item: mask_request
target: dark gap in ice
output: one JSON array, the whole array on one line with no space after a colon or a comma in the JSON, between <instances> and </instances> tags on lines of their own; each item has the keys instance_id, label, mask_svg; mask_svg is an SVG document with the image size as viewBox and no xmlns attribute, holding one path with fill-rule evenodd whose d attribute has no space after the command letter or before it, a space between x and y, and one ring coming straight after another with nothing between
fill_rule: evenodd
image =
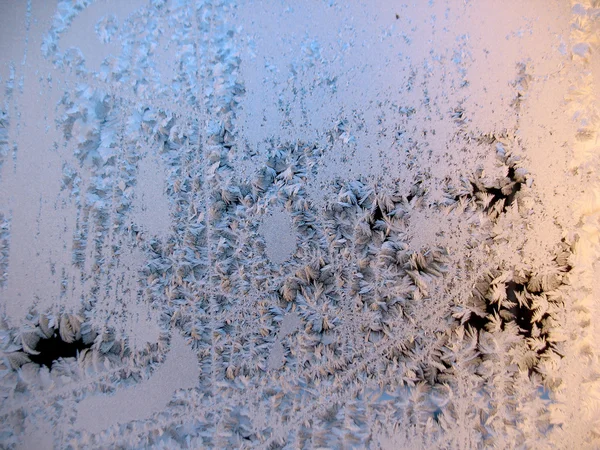
<instances>
[{"instance_id":1,"label":"dark gap in ice","mask_svg":"<svg viewBox=\"0 0 600 450\"><path fill-rule=\"evenodd\" d=\"M513 308L499 308L497 303L486 301L486 316L484 317L473 313L464 325L468 325L477 330L487 330L486 326L490 321L491 317L503 311L508 311L512 316L514 321L520 329L520 334L526 337L532 337L533 325L540 326L546 315L538 321L533 322L534 311L524 304L519 304L516 293L521 293L525 291L527 283L522 284L512 281L505 283L506 292L508 300L516 304ZM504 324L508 321L504 318L502 327L504 330Z\"/></svg>"},{"instance_id":2,"label":"dark gap in ice","mask_svg":"<svg viewBox=\"0 0 600 450\"><path fill-rule=\"evenodd\" d=\"M507 299L518 304L509 310L513 315L516 323L520 330L520 334L528 338L534 337L533 334L533 328L534 324L539 328L541 328L544 321L549 315L545 314L536 321L533 320L534 314L534 310L528 307L524 304L519 304L517 299L516 292L523 293L526 289L527 283L521 284L513 282L506 283ZM538 353L542 354L544 350L539 350ZM542 293L542 288L537 292ZM546 335L546 333L542 333L542 337Z\"/></svg>"},{"instance_id":3,"label":"dark gap in ice","mask_svg":"<svg viewBox=\"0 0 600 450\"><path fill-rule=\"evenodd\" d=\"M379 205L376 205L370 221L371 226L372 230L377 223L377 222L383 220L383 213Z\"/></svg>"},{"instance_id":4,"label":"dark gap in ice","mask_svg":"<svg viewBox=\"0 0 600 450\"><path fill-rule=\"evenodd\" d=\"M513 281L510 282L506 283L506 287L507 297L509 301L516 303L516 306L509 309L513 316L516 323L521 331L521 334L527 337L532 337L532 330L534 322L532 322L534 311L530 309L523 304L519 304L516 293L523 293L525 289L525 284L519 284Z\"/></svg>"},{"instance_id":5,"label":"dark gap in ice","mask_svg":"<svg viewBox=\"0 0 600 450\"><path fill-rule=\"evenodd\" d=\"M486 212L490 212L500 200L504 199L504 204L501 212L506 212L509 207L514 203L517 194L521 189L522 183L516 180L516 171L514 166L510 166L508 170L507 178L511 181L501 188L491 187L483 187L474 182L470 182L474 193L468 197L473 197L480 192L490 194L492 195L492 199L484 210ZM461 196L459 195L454 197L454 200L458 202Z\"/></svg>"},{"instance_id":6,"label":"dark gap in ice","mask_svg":"<svg viewBox=\"0 0 600 450\"><path fill-rule=\"evenodd\" d=\"M486 314L486 317L482 317L476 314L472 313L469 319L464 323L474 329L479 330L486 330L486 325L490 322ZM490 314L498 310L488 303L486 313Z\"/></svg>"},{"instance_id":7,"label":"dark gap in ice","mask_svg":"<svg viewBox=\"0 0 600 450\"><path fill-rule=\"evenodd\" d=\"M51 370L53 362L61 358L76 357L79 352L92 347L93 341L88 344L84 343L82 339L77 340L69 344L61 339L57 332L52 337L47 339L40 339L34 350L38 351L40 355L29 355L30 360L40 366L44 365Z\"/></svg>"},{"instance_id":8,"label":"dark gap in ice","mask_svg":"<svg viewBox=\"0 0 600 450\"><path fill-rule=\"evenodd\" d=\"M496 302L492 290L491 278L486 278L478 284L488 285L487 290L474 292L476 296L485 302L485 309L481 310L484 305L480 305L479 315L473 311L463 325L478 331L488 331L488 326L499 319L501 329L505 331L507 324L512 322L519 328L518 334L527 340L531 339L534 345L532 349L538 356L542 356L549 350L561 355L553 343L547 341L549 332L547 320L551 317L548 312L538 316L532 296L539 296L548 294L560 287L554 284L549 287L540 286L538 282L534 282L535 271L520 277L518 281L511 280L504 283L504 287L506 291L506 302L514 306ZM560 264L561 273L568 273L571 269L570 265ZM529 370L530 376L535 370L536 362ZM562 263L566 258L563 253L560 257ZM560 284L567 283L563 279ZM500 268L495 272L500 273Z\"/></svg>"},{"instance_id":9,"label":"dark gap in ice","mask_svg":"<svg viewBox=\"0 0 600 450\"><path fill-rule=\"evenodd\" d=\"M505 208L509 206L514 202L516 195L521 189L522 183L517 181L516 178L515 167L510 165L508 172L508 178L514 183L511 188L511 192L507 195L506 194Z\"/></svg>"}]
</instances>

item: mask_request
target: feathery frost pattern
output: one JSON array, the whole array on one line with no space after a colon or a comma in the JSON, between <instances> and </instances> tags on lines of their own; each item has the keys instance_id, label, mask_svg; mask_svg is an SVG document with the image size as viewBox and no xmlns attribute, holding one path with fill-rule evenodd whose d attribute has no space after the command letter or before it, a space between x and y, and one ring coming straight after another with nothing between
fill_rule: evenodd
<instances>
[{"instance_id":1,"label":"feathery frost pattern","mask_svg":"<svg viewBox=\"0 0 600 450\"><path fill-rule=\"evenodd\" d=\"M318 2L310 6L213 0L143 1L126 16L107 10L96 18L89 37L95 44L117 48L94 69L87 49L65 46L79 16L102 9L96 2L61 0L36 49L56 99L53 150L59 161L53 214L68 214L56 235L66 242L43 261L52 265L47 298L23 298L11 282L12 270L18 273L19 214L0 205L0 293L7 295L0 324L0 447L17 448L41 424L52 429L45 437L53 448L375 448L597 448L600 444L599 320L600 196L597 89L600 5L596 0L578 2L562 25L570 30L559 70L543 76L545 57L529 49L488 80L477 73L499 69L492 60L528 33L520 27L493 44L480 28L458 29L448 16L463 8L473 18L483 10L473 2L449 1L446 13L434 2L404 11L389 9L388 25L365 6ZM25 82L20 68L12 63L3 82L5 94L0 105L0 188L15 179L25 149L18 146L23 122L17 107ZM542 97L554 88L566 115L537 120ZM378 25L359 32L353 18L367 14ZM317 29L319 12L336 23L326 32ZM411 14L433 27L430 35L412 24ZM300 10L313 9L315 23L304 23ZM438 26L453 37L433 44ZM293 31L270 34L276 21ZM68 89L53 81L50 72L69 81ZM428 55L417 49L420 39L432 47ZM84 422L102 404L96 424ZM373 55L385 52L385 65Z\"/></svg>"}]
</instances>

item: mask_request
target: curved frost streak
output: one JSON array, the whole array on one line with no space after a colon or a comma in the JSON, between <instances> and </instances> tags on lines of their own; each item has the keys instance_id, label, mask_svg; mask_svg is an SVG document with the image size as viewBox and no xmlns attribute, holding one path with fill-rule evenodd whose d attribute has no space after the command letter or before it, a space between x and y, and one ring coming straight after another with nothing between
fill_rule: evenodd
<instances>
[{"instance_id":1,"label":"curved frost streak","mask_svg":"<svg viewBox=\"0 0 600 450\"><path fill-rule=\"evenodd\" d=\"M190 389L196 386L199 375L196 355L177 332L172 335L171 348L163 365L153 373L150 379L132 387L120 389L112 396L96 395L85 398L78 404L75 427L95 434L116 424L149 418L155 413L165 409L176 389Z\"/></svg>"}]
</instances>

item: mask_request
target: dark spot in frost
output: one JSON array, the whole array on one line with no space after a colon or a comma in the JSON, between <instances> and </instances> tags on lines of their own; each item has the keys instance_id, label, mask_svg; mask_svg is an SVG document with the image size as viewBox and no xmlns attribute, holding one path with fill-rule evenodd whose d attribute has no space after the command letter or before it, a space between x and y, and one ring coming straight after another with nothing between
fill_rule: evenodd
<instances>
[{"instance_id":1,"label":"dark spot in frost","mask_svg":"<svg viewBox=\"0 0 600 450\"><path fill-rule=\"evenodd\" d=\"M91 348L93 343L85 344L82 339L69 343L63 341L58 333L54 333L52 337L48 339L41 339L34 350L35 350L41 353L38 355L29 355L30 360L34 363L40 366L44 365L50 369L51 369L53 362L61 358L76 357L78 353L88 348Z\"/></svg>"},{"instance_id":2,"label":"dark spot in frost","mask_svg":"<svg viewBox=\"0 0 600 450\"><path fill-rule=\"evenodd\" d=\"M371 222L372 228L379 221L383 220L383 213L380 207L377 205L374 210L373 215L372 213L370 224Z\"/></svg>"},{"instance_id":3,"label":"dark spot in frost","mask_svg":"<svg viewBox=\"0 0 600 450\"><path fill-rule=\"evenodd\" d=\"M501 212L506 212L508 208L514 203L517 194L521 189L522 183L516 180L515 171L515 166L509 167L507 178L511 181L502 188L488 187L483 188L472 182L471 183L473 190L473 196L479 192L490 193L493 197L484 211L487 212L491 211L499 201L504 200L504 204ZM455 196L454 201L460 201L460 196Z\"/></svg>"}]
</instances>

